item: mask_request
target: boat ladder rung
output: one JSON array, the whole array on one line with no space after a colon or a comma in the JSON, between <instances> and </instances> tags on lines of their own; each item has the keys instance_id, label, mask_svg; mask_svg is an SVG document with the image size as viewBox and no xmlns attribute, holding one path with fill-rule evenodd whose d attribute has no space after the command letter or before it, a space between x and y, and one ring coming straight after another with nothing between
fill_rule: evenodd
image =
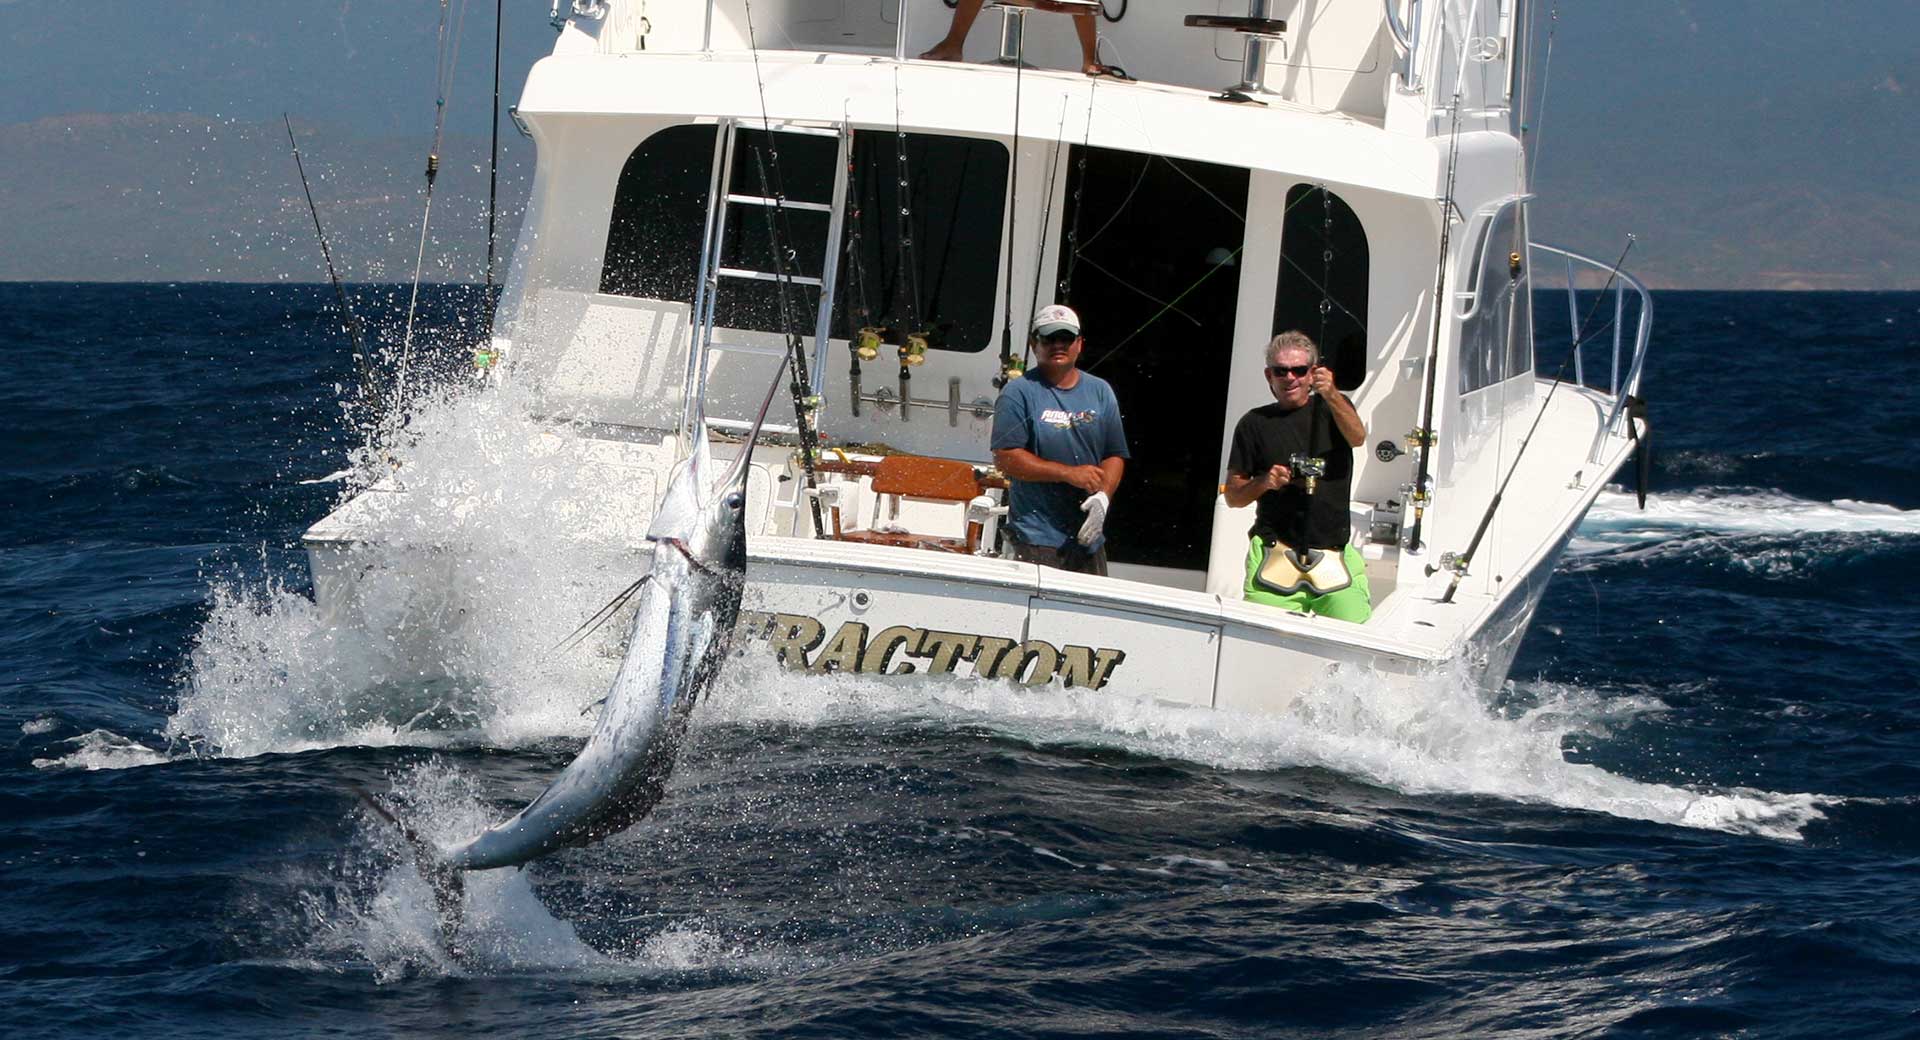
<instances>
[{"instance_id":1,"label":"boat ladder rung","mask_svg":"<svg viewBox=\"0 0 1920 1040\"><path fill-rule=\"evenodd\" d=\"M833 205L826 203L800 202L788 199L777 199L773 197L737 194L729 193L726 197L727 203L735 205L751 205L767 207L775 207L812 212L833 213Z\"/></svg>"},{"instance_id":2,"label":"boat ladder rung","mask_svg":"<svg viewBox=\"0 0 1920 1040\"><path fill-rule=\"evenodd\" d=\"M714 276L768 282L786 281L794 284L819 288L824 283L817 277L798 275L789 275L783 276L778 273L738 268L719 267L714 270Z\"/></svg>"}]
</instances>

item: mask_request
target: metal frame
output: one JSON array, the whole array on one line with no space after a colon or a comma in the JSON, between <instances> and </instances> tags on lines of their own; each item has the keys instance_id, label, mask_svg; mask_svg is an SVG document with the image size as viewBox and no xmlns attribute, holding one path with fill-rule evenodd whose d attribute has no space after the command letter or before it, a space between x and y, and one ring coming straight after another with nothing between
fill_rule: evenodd
<instances>
[{"instance_id":1,"label":"metal frame","mask_svg":"<svg viewBox=\"0 0 1920 1040\"><path fill-rule=\"evenodd\" d=\"M809 375L811 385L818 389L822 381L830 325L849 177L847 166L852 137L845 126L822 127L729 117L718 120L713 164L689 347L689 365L682 428L691 431L694 406L699 401L703 415L707 389L707 369L713 350L778 357L782 352L755 345L715 343L715 303L720 278L781 282L781 274L722 266L728 209L735 206L779 206L830 214L820 278L788 274L783 281L818 288L818 309L814 325L815 354ZM836 137L837 145L832 200L827 203L798 202L733 192L736 131L742 124L755 125L765 133ZM721 417L707 420L712 428L746 430L751 424ZM770 432L797 433L795 425L768 423L764 428Z\"/></svg>"},{"instance_id":2,"label":"metal frame","mask_svg":"<svg viewBox=\"0 0 1920 1040\"><path fill-rule=\"evenodd\" d=\"M1576 366L1575 380L1583 385L1582 351L1577 339L1580 334L1574 277L1577 264L1613 277L1615 301L1610 373L1607 391L1613 401L1589 451L1589 463L1600 463L1606 437L1619 436L1628 397L1638 392L1649 347L1654 304L1646 287L1629 273L1614 266L1568 250L1536 242L1528 242L1529 248L1564 258L1568 273L1567 293L1571 325L1572 348ZM1638 295L1641 308L1625 376L1620 375L1624 331L1621 321L1624 311L1624 295L1630 289Z\"/></svg>"}]
</instances>

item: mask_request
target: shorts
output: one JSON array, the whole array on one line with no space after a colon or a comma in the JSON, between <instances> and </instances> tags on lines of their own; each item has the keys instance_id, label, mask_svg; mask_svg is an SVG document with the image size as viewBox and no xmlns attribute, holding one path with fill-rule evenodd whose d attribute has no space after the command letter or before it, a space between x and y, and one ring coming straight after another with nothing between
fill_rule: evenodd
<instances>
[{"instance_id":1,"label":"shorts","mask_svg":"<svg viewBox=\"0 0 1920 1040\"><path fill-rule=\"evenodd\" d=\"M1370 591L1363 558L1351 543L1342 549L1342 558L1352 578L1352 584L1336 593L1317 595L1305 589L1286 595L1276 594L1258 586L1254 579L1265 557L1266 547L1258 536L1252 536L1247 558L1243 597L1248 602L1278 607L1296 612L1311 613L1356 623L1363 623L1371 617Z\"/></svg>"}]
</instances>

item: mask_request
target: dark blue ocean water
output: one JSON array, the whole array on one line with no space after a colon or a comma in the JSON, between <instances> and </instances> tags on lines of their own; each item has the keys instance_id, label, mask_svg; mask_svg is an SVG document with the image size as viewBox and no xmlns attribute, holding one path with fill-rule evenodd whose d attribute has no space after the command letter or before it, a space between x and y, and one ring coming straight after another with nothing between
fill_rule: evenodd
<instances>
[{"instance_id":1,"label":"dark blue ocean water","mask_svg":"<svg viewBox=\"0 0 1920 1040\"><path fill-rule=\"evenodd\" d=\"M352 378L322 287L0 285L0 734L0 993L0 1037L926 1035L1920 1037L1920 460L1920 294L1660 293L1648 389L1659 448L1649 511L1604 495L1551 587L1507 689L1486 693L1440 683L1411 702L1330 689L1284 720L1247 720L953 685L901 692L747 669L706 704L661 812L610 844L554 857L513 879L477 885L472 957L454 964L435 948L422 890L347 787L390 789L456 828L517 808L576 750L596 677L528 667L506 626L470 626L410 671L314 617L298 534L335 503L347 449L336 386ZM438 358L474 295L441 289L427 299L422 356ZM477 604L511 618L514 592ZM566 566L557 556L532 559L530 576ZM379 298L389 328L402 299Z\"/></svg>"}]
</instances>

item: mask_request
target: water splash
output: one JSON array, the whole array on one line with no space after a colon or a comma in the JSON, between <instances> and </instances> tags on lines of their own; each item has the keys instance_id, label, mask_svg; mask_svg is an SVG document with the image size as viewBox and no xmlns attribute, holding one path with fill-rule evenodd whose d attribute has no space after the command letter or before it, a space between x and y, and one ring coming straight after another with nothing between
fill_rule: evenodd
<instances>
[{"instance_id":1,"label":"water splash","mask_svg":"<svg viewBox=\"0 0 1920 1040\"><path fill-rule=\"evenodd\" d=\"M1835 800L1818 795L1777 793L1743 788L1705 790L1639 781L1568 759L1563 740L1662 706L1652 699L1606 697L1574 687L1548 684L1532 690L1534 705L1512 716L1493 709L1487 694L1461 675L1437 675L1407 687L1355 672L1339 674L1312 688L1282 715L1251 715L1116 698L1094 692L1026 687L967 679L926 679L899 683L854 676L815 677L777 671L777 666L754 659L735 662L701 724L779 722L810 727L913 720L943 727L978 727L1037 745L1110 748L1237 771L1322 768L1403 793L1485 795L1673 825L1793 840Z\"/></svg>"},{"instance_id":2,"label":"water splash","mask_svg":"<svg viewBox=\"0 0 1920 1040\"><path fill-rule=\"evenodd\" d=\"M1576 552L1593 552L1620 545L1670 538L1678 534L1699 533L1741 535L1870 534L1920 535L1920 510L1902 510L1891 505L1842 499L1831 502L1808 501L1776 490L1734 487L1705 487L1692 492L1659 494L1648 499L1646 510L1639 509L1632 495L1610 489L1603 491L1595 502L1571 547Z\"/></svg>"},{"instance_id":3,"label":"water splash","mask_svg":"<svg viewBox=\"0 0 1920 1040\"><path fill-rule=\"evenodd\" d=\"M97 729L60 742L73 750L57 758L34 758L31 765L41 769L78 769L90 771L132 768L162 763L169 760L166 753L149 747L135 740L104 729ZM23 725L23 731L34 732Z\"/></svg>"},{"instance_id":4,"label":"water splash","mask_svg":"<svg viewBox=\"0 0 1920 1040\"><path fill-rule=\"evenodd\" d=\"M605 689L613 664L591 646L579 653L557 653L552 648L597 606L647 568L642 516L604 504L606 486L643 484L637 501L650 503L651 477L634 469L633 450L563 435L535 420L511 393L440 394L419 406L393 479L364 494L352 517L355 544L339 549L331 564L353 590L328 612L276 582L250 586L234 580L214 583L210 614L195 637L178 706L164 735L184 749L235 757L345 745L485 743L510 746L554 734L584 735L591 723L580 715Z\"/></svg>"},{"instance_id":5,"label":"water splash","mask_svg":"<svg viewBox=\"0 0 1920 1040\"><path fill-rule=\"evenodd\" d=\"M605 971L616 963L581 941L571 925L553 916L537 898L526 872L505 870L467 874L462 922L457 937L458 957L449 949L438 919L432 891L414 865L410 851L392 826L363 810L348 861L334 879L306 892L305 907L313 929L308 954L323 960L365 960L383 982L418 973L441 974ZM441 763L424 763L396 776L388 796L398 813L427 841L445 844L495 823L464 775Z\"/></svg>"},{"instance_id":6,"label":"water splash","mask_svg":"<svg viewBox=\"0 0 1920 1040\"><path fill-rule=\"evenodd\" d=\"M777 950L757 950L691 922L675 922L654 933L632 938L618 954L604 953L583 941L575 927L541 902L528 872L516 869L466 873L463 912L453 951L443 933L431 890L414 865L411 852L391 825L363 810L345 862L326 878L309 881L300 896L308 937L301 952L312 961L368 963L382 983L414 975L505 975L550 974L611 980L693 973L763 974L803 963ZM385 796L424 840L451 845L501 820L483 804L469 776L442 762L427 762L395 774Z\"/></svg>"}]
</instances>

